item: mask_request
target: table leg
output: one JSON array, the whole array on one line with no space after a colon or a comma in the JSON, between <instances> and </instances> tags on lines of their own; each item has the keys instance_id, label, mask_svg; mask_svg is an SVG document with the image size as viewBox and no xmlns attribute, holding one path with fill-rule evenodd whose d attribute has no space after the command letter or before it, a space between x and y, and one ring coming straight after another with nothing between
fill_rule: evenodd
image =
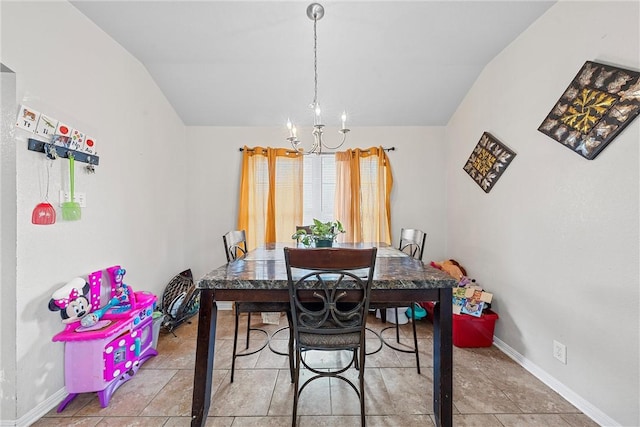
<instances>
[{"instance_id":1,"label":"table leg","mask_svg":"<svg viewBox=\"0 0 640 427\"><path fill-rule=\"evenodd\" d=\"M214 300L214 291L211 289L202 289L200 299L195 368L194 377L192 408L191 414L192 416L191 427L200 427L205 426L207 416L209 411L211 396L212 377L214 362L217 310L217 306Z\"/></svg>"},{"instance_id":2,"label":"table leg","mask_svg":"<svg viewBox=\"0 0 640 427\"><path fill-rule=\"evenodd\" d=\"M443 427L448 427L452 426L452 384L453 380L452 375L453 371L452 344L452 288L441 288L439 291L439 299L434 308L433 319L434 386L433 402L436 421L436 426Z\"/></svg>"}]
</instances>

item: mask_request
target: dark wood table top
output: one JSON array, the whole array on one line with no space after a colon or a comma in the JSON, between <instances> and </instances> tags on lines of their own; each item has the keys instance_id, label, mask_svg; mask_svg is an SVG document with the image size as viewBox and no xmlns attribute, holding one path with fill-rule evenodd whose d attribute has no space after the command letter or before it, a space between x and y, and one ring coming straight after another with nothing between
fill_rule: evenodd
<instances>
[{"instance_id":1,"label":"dark wood table top","mask_svg":"<svg viewBox=\"0 0 640 427\"><path fill-rule=\"evenodd\" d=\"M295 244L274 243L251 251L244 257L213 270L200 279L197 286L201 289L228 290L288 290L283 248L287 246L295 248ZM372 285L372 291L381 290L414 290L437 289L447 287L455 287L457 282L450 276L442 271L413 258L398 250L384 243L370 244L343 244L339 247L357 247L361 248L374 246L378 247L374 277Z\"/></svg>"}]
</instances>

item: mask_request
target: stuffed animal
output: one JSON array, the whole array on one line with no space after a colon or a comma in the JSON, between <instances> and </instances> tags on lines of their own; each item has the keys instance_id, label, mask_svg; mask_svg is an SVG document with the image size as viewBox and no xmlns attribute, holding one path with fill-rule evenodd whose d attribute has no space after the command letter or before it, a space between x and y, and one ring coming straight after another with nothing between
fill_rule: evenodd
<instances>
[{"instance_id":1,"label":"stuffed animal","mask_svg":"<svg viewBox=\"0 0 640 427\"><path fill-rule=\"evenodd\" d=\"M431 262L431 266L442 270L447 273L454 278L459 281L466 275L466 271L456 260L450 259L439 263Z\"/></svg>"}]
</instances>

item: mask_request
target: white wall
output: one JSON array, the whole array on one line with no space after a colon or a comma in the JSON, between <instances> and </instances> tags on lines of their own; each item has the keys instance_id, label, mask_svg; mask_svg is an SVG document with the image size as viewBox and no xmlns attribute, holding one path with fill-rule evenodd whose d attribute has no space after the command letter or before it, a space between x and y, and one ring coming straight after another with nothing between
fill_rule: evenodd
<instances>
[{"instance_id":1,"label":"white wall","mask_svg":"<svg viewBox=\"0 0 640 427\"><path fill-rule=\"evenodd\" d=\"M16 302L16 287L11 285L15 283L16 273L15 261L16 257L16 214L15 210L16 200L16 149L13 140L12 126L15 120L15 106L16 84L15 74L0 63L0 117L2 121L0 129L0 282L0 301ZM15 343L16 337L16 330L15 326L16 312L15 304L2 304L0 308L0 344L0 378L0 420L16 418L15 390L16 380L16 362L14 346L4 343Z\"/></svg>"},{"instance_id":2,"label":"white wall","mask_svg":"<svg viewBox=\"0 0 640 427\"><path fill-rule=\"evenodd\" d=\"M487 67L445 130L441 128L365 128L352 131L348 147L380 145L398 147L390 156L395 177L392 226L395 240L400 226L424 228L429 234L425 261L455 257L496 296L497 338L589 403L605 422L639 426L638 403L638 282L639 120L634 121L595 161L587 161L535 130L585 60L598 60L638 69L638 2L559 2ZM63 388L62 344L49 341L61 328L59 316L45 309L50 293L69 279L119 262L128 270L126 281L135 288L160 293L169 277L189 266L197 277L225 262L220 237L236 224L237 190L242 145L283 145L284 129L185 128L140 64L66 2L1 2L1 62L16 72L17 104L21 102L87 131L98 139L101 162L95 175L85 175L77 165L77 189L87 193L88 204L81 221L34 227L30 222L31 209L39 202L45 156L26 150L26 134L17 131L13 139L2 138L2 191L2 287L13 286L14 293L2 293L0 311L17 313L8 325L2 316L2 331L13 328L17 341L2 342L2 368L16 366L19 373L15 384L2 384L1 420L20 418ZM490 131L519 154L490 194L485 194L461 169L484 130ZM50 189L53 194L67 184L67 160L57 160ZM550 354L553 338L568 346L568 365L560 365ZM15 206L5 206L7 185L15 191ZM7 166L5 153L14 147L16 160ZM7 264L7 246L17 255ZM16 181L6 178L13 167ZM4 282L14 272L15 283Z\"/></svg>"},{"instance_id":3,"label":"white wall","mask_svg":"<svg viewBox=\"0 0 640 427\"><path fill-rule=\"evenodd\" d=\"M286 127L272 128L188 127L187 138L190 149L207 167L189 168L189 200L193 200L189 214L188 234L195 239L195 245L190 247L187 258L191 260L194 274L197 278L226 262L221 238L224 233L237 226L237 197L242 155L238 150L243 146L286 146ZM392 194L392 223L393 245L397 244L400 227L420 228L428 233L424 260L442 260L445 256L445 209L443 203L445 196L444 128L380 127L354 128L342 149L359 147L364 148L373 146L396 147L389 155L394 176L394 188ZM301 129L298 135L310 135L310 129ZM325 134L329 137L335 134L330 128Z\"/></svg>"},{"instance_id":4,"label":"white wall","mask_svg":"<svg viewBox=\"0 0 640 427\"><path fill-rule=\"evenodd\" d=\"M16 197L15 237L16 256L10 265L2 264L3 276L6 269L16 269L16 281L1 286L15 286L17 297L0 301L2 312L15 308L14 324L2 327L15 328L17 339L13 342L2 342L4 368L7 347L18 371L15 390L14 410L7 410L8 417L19 419L46 399L63 389L63 343L51 343L52 336L63 329L59 314L48 311L47 304L52 292L72 278L119 263L128 270L124 281L136 290L145 290L160 294L169 279L186 265L183 215L187 207L185 186L187 166L194 162L185 153L185 127L140 63L67 2L2 2L2 56L0 61L16 73L16 104L22 103L85 131L97 139L100 162L94 175L84 174L82 164L76 164L76 191L86 192L88 206L82 209L82 220L75 222L63 222L59 209L56 225L38 226L31 224L31 210L41 201L46 163L44 154L27 151L26 132L17 129L12 140L2 139L2 144L16 144L14 193ZM68 186L68 160L55 160L51 177L50 199L56 200L58 191ZM13 207L2 205L3 218ZM2 248L9 244L2 234Z\"/></svg>"},{"instance_id":5,"label":"white wall","mask_svg":"<svg viewBox=\"0 0 640 427\"><path fill-rule=\"evenodd\" d=\"M603 425L640 426L639 399L639 139L640 120L636 119L594 160L588 161L536 130L585 61L592 60L635 70L640 69L639 24L639 2L561 2L554 6L487 66L450 121L447 131L448 252L466 266L470 275L495 294L494 307L500 316L495 336L532 366L557 381ZM461 168L484 131L489 131L518 154L490 193L485 194ZM552 340L566 344L568 364L563 365L552 357Z\"/></svg>"}]
</instances>

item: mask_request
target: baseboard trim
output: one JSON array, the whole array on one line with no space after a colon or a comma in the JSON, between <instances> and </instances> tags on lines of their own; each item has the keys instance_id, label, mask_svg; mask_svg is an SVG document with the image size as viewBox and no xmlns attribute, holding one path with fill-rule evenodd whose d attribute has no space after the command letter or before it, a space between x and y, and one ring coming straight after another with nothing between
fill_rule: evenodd
<instances>
[{"instance_id":1,"label":"baseboard trim","mask_svg":"<svg viewBox=\"0 0 640 427\"><path fill-rule=\"evenodd\" d=\"M39 404L17 420L13 421L8 421L4 420L0 421L0 426L5 427L27 427L33 424L58 405L67 395L66 389L64 387Z\"/></svg>"},{"instance_id":2,"label":"baseboard trim","mask_svg":"<svg viewBox=\"0 0 640 427\"><path fill-rule=\"evenodd\" d=\"M517 363L552 389L601 426L616 427L621 425L612 419L596 407L560 382L538 366L520 354L504 342L494 336L494 345Z\"/></svg>"}]
</instances>

